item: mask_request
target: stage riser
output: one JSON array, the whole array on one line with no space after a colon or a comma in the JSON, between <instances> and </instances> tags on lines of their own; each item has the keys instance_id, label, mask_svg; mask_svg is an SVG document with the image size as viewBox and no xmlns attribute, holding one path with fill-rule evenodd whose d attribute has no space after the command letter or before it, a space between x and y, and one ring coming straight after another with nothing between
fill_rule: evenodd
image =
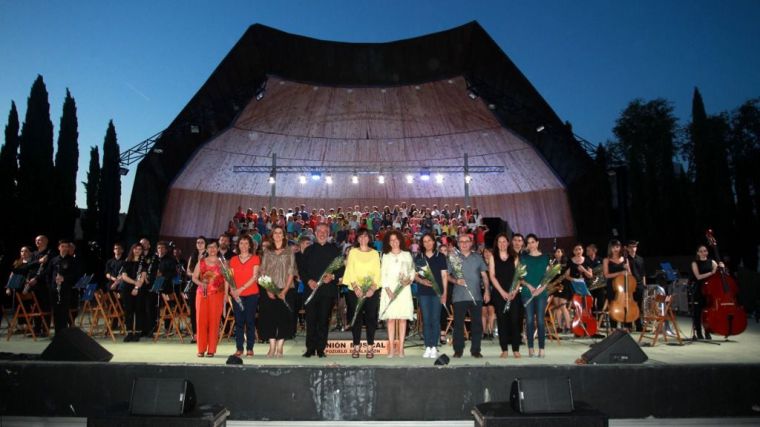
<instances>
[{"instance_id":1,"label":"stage riser","mask_svg":"<svg viewBox=\"0 0 760 427\"><path fill-rule=\"evenodd\" d=\"M675 366L653 365L613 366L458 367L425 368L263 367L148 365L78 363L2 362L0 367L0 414L24 416L84 416L101 415L127 406L133 379L137 377L186 378L194 384L199 402L224 404L231 412L231 420L438 420L471 419L470 410L480 402L507 400L510 383L514 377L533 378L556 376L570 376L574 400L585 402L614 418L641 418L649 416L672 418L740 416L757 416L751 409L760 394L760 365L691 365Z\"/></svg>"}]
</instances>

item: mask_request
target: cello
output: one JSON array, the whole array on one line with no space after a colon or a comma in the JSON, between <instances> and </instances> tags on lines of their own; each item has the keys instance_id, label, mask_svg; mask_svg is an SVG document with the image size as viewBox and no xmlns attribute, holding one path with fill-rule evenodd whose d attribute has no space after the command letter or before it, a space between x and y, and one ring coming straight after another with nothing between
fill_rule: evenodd
<instances>
[{"instance_id":1,"label":"cello","mask_svg":"<svg viewBox=\"0 0 760 427\"><path fill-rule=\"evenodd\" d=\"M743 307L738 304L736 297L738 290L738 286L734 278L727 274L724 267L719 267L718 272L705 280L702 291L706 299L706 307L702 311L702 321L706 331L722 335L726 338L729 336L741 334L747 328L747 317ZM717 243L712 231L708 229L706 235L709 245L714 249L717 263L721 263Z\"/></svg>"},{"instance_id":2,"label":"cello","mask_svg":"<svg viewBox=\"0 0 760 427\"><path fill-rule=\"evenodd\" d=\"M618 276L613 279L613 290L615 293L615 299L610 303L609 310L609 317L616 322L625 323L630 323L636 321L640 315L639 308L633 297L636 287L636 280L629 272L627 266L622 276ZM623 261L627 264L627 260Z\"/></svg>"}]
</instances>

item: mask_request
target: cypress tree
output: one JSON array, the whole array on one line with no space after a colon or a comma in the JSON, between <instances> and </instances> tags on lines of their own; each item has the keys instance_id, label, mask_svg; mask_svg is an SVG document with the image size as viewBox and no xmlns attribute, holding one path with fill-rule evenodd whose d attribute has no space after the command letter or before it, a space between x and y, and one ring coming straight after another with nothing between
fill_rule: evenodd
<instances>
[{"instance_id":1,"label":"cypress tree","mask_svg":"<svg viewBox=\"0 0 760 427\"><path fill-rule=\"evenodd\" d=\"M112 119L109 123L104 141L104 149L102 168L100 182L99 205L100 212L99 217L100 237L100 246L105 249L111 247L117 238L119 222L120 200L121 194L120 165L119 161L120 155L115 128Z\"/></svg>"},{"instance_id":2,"label":"cypress tree","mask_svg":"<svg viewBox=\"0 0 760 427\"><path fill-rule=\"evenodd\" d=\"M25 119L22 128L19 143L19 164L18 183L19 205L24 207L24 215L19 217L18 225L20 235L26 239L30 239L37 234L51 234L50 220L53 195L53 126L50 119L48 93L42 76L38 75L32 86L28 102Z\"/></svg>"},{"instance_id":3,"label":"cypress tree","mask_svg":"<svg viewBox=\"0 0 760 427\"><path fill-rule=\"evenodd\" d=\"M17 110L14 102L12 102L7 124L5 128L5 141L0 152L0 200L3 200L5 207L6 217L10 224L16 224L18 209L18 196L17 189L18 167L19 123ZM16 227L7 227L7 232L3 233L4 237L0 245L4 245L5 249L14 250L18 246L17 233Z\"/></svg>"},{"instance_id":4,"label":"cypress tree","mask_svg":"<svg viewBox=\"0 0 760 427\"><path fill-rule=\"evenodd\" d=\"M0 150L0 199L10 201L14 200L17 195L16 181L18 177L18 160L19 132L19 123L17 110L14 102L12 102L7 124L5 128L5 142Z\"/></svg>"},{"instance_id":5,"label":"cypress tree","mask_svg":"<svg viewBox=\"0 0 760 427\"><path fill-rule=\"evenodd\" d=\"M690 168L694 178L695 196L696 225L699 233L703 233L707 228L715 228L716 234L723 237L722 242L730 247L734 232L735 207L729 170L728 151L728 134L729 129L728 120L725 115L711 116L707 115L701 94L696 87L693 94L692 109L692 121L689 126L689 134L690 138L688 156L691 161Z\"/></svg>"},{"instance_id":6,"label":"cypress tree","mask_svg":"<svg viewBox=\"0 0 760 427\"><path fill-rule=\"evenodd\" d=\"M78 125L76 103L67 88L59 127L58 146L55 158L55 181L57 202L55 219L57 236L73 238L76 219L80 214L76 206L76 177L78 169Z\"/></svg>"},{"instance_id":7,"label":"cypress tree","mask_svg":"<svg viewBox=\"0 0 760 427\"><path fill-rule=\"evenodd\" d=\"M82 183L85 185L86 199L86 208L82 220L83 239L88 242L96 240L98 236L98 223L99 211L98 206L100 179L101 172L99 160L99 154L97 146L92 146L90 152L90 158L87 176L87 181Z\"/></svg>"}]
</instances>

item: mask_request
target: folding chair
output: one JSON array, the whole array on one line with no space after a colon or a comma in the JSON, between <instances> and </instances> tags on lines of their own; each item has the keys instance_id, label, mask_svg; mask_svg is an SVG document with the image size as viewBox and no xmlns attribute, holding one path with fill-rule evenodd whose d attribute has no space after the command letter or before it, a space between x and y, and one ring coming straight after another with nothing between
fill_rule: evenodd
<instances>
[{"instance_id":1,"label":"folding chair","mask_svg":"<svg viewBox=\"0 0 760 427\"><path fill-rule=\"evenodd\" d=\"M156 342L161 335L161 330L163 329L165 338L169 338L169 331L172 330L177 334L181 343L184 342L179 326L178 312L180 307L177 302L177 298L173 291L170 293L161 293L161 307L159 313L159 317L157 329L153 341ZM168 326L166 325L168 321Z\"/></svg>"},{"instance_id":2,"label":"folding chair","mask_svg":"<svg viewBox=\"0 0 760 427\"><path fill-rule=\"evenodd\" d=\"M51 312L43 312L40 307L38 300L33 292L16 292L15 295L17 306L13 317L8 328L7 340L8 342L15 331L20 319L23 320L25 325L24 329L26 333L30 333L35 342L37 338L33 327L34 319L40 318L41 322L46 334L49 334L50 330L47 320Z\"/></svg>"},{"instance_id":3,"label":"folding chair","mask_svg":"<svg viewBox=\"0 0 760 427\"><path fill-rule=\"evenodd\" d=\"M558 345L561 345L560 338L556 326L556 320L554 316L553 311L548 303L545 309L545 314L544 318L546 333L550 340L556 341Z\"/></svg>"},{"instance_id":4,"label":"folding chair","mask_svg":"<svg viewBox=\"0 0 760 427\"><path fill-rule=\"evenodd\" d=\"M223 321L220 332L219 337L220 343L223 338L230 338L234 333L235 322L234 313L232 305L234 303L229 295L227 295L227 300L226 309L223 315Z\"/></svg>"},{"instance_id":5,"label":"folding chair","mask_svg":"<svg viewBox=\"0 0 760 427\"><path fill-rule=\"evenodd\" d=\"M651 347L656 346L659 337L662 336L665 342L669 340L664 328L666 322L670 322L675 332L677 341L681 344L683 344L676 318L671 308L672 296L660 295L654 296L654 307L642 316L642 331L637 342L641 343L643 337L652 338ZM665 304L662 309L658 308L661 304Z\"/></svg>"}]
</instances>

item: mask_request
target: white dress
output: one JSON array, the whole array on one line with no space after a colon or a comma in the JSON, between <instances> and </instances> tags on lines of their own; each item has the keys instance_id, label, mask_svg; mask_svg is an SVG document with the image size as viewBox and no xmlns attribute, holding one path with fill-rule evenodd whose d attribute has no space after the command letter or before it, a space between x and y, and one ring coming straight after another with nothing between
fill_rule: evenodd
<instances>
[{"instance_id":1,"label":"white dress","mask_svg":"<svg viewBox=\"0 0 760 427\"><path fill-rule=\"evenodd\" d=\"M390 299L386 290L386 288L394 291L399 283L399 278L403 275L407 278L412 278L415 273L414 265L412 257L408 251L403 251L398 254L388 253L383 255L381 265L381 282L382 286L380 304L379 310L380 314L380 320L397 319L402 319L413 320L413 302L411 290L411 286L405 286L397 298L388 307Z\"/></svg>"}]
</instances>

